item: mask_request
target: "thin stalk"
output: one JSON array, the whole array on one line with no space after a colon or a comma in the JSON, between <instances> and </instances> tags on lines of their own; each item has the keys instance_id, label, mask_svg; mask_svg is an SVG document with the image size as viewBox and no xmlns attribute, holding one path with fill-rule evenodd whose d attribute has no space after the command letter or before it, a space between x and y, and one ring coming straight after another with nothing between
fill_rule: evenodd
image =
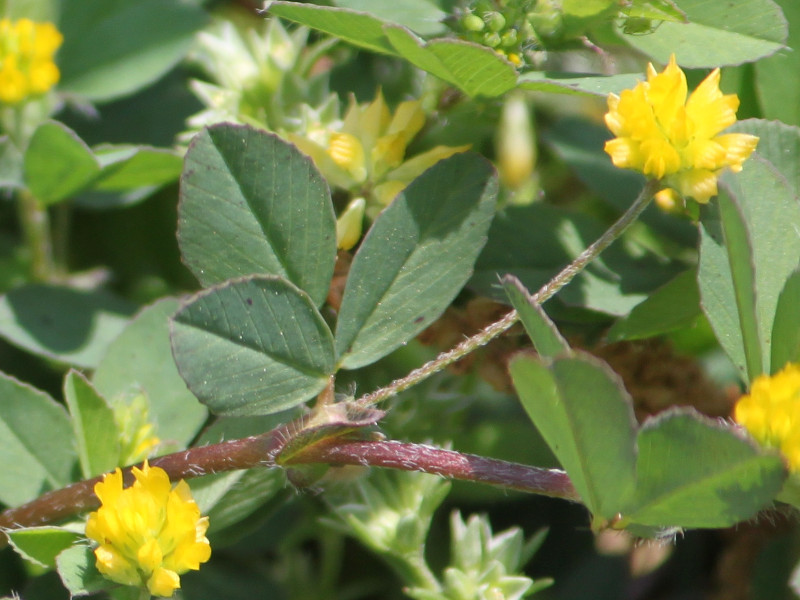
<instances>
[{"instance_id":1,"label":"thin stalk","mask_svg":"<svg viewBox=\"0 0 800 600\"><path fill-rule=\"evenodd\" d=\"M516 310L512 310L498 321L491 324L473 336L465 340L450 350L440 354L435 358L386 386L363 396L357 400L357 404L363 407L374 405L395 395L413 386L457 361L481 346L485 345L511 327L519 318ZM538 304L544 303L570 282L609 246L638 218L648 205L658 186L658 182L654 180L646 184L637 198L620 218L592 244L532 296L532 301Z\"/></svg>"},{"instance_id":2,"label":"thin stalk","mask_svg":"<svg viewBox=\"0 0 800 600\"><path fill-rule=\"evenodd\" d=\"M52 281L56 271L53 256L52 238L48 213L46 208L28 190L21 190L18 195L18 216L22 230L25 244L30 255L31 267L31 278L37 281Z\"/></svg>"}]
</instances>

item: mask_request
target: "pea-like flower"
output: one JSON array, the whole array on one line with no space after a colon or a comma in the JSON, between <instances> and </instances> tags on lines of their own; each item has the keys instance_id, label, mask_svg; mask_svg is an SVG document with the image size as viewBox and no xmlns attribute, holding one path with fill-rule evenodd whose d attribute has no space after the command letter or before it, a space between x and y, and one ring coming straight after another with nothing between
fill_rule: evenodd
<instances>
[{"instance_id":1,"label":"pea-like flower","mask_svg":"<svg viewBox=\"0 0 800 600\"><path fill-rule=\"evenodd\" d=\"M93 488L102 506L88 516L85 535L100 544L95 551L97 569L105 576L118 583L146 588L152 595L168 597L180 586L180 574L196 569L210 558L211 550L205 534L209 524L208 517L201 517L199 508L192 498L188 485L182 480L173 488L165 471L157 467L150 467L146 461L141 469L132 468L135 481L132 486L123 489L123 478L120 469L105 475L103 480Z\"/></svg>"},{"instance_id":2,"label":"pea-like flower","mask_svg":"<svg viewBox=\"0 0 800 600\"><path fill-rule=\"evenodd\" d=\"M439 146L409 159L405 156L408 145L425 124L425 113L417 100L403 101L392 114L384 100L382 93L378 92L376 97L370 104L362 105L352 101L339 129L319 132L315 135L290 134L288 138L313 159L316 165L329 182L366 199L369 213L371 208L383 208L411 181L435 163L456 153L466 151L470 146Z\"/></svg>"},{"instance_id":3,"label":"pea-like flower","mask_svg":"<svg viewBox=\"0 0 800 600\"><path fill-rule=\"evenodd\" d=\"M677 65L673 54L664 71L658 74L652 65L648 65L647 80L638 84L631 90L624 90L620 95L610 94L608 100L609 110L605 117L606 124L616 137L604 145L615 166L640 171L646 176L661 180L681 196L690 197L701 203L707 203L711 197L717 194L717 177L726 167L737 173L756 147L758 140L756 136L735 133L719 134L735 122L740 99L734 94L723 95L719 88L720 69L713 70L687 98L687 86L685 74Z\"/></svg>"},{"instance_id":4,"label":"pea-like flower","mask_svg":"<svg viewBox=\"0 0 800 600\"><path fill-rule=\"evenodd\" d=\"M60 73L53 60L53 56L63 41L63 36L52 23L35 23L29 19L20 19L15 21L5 18L0 20L0 102L7 104L16 104L31 96L45 93L59 81Z\"/></svg>"},{"instance_id":5,"label":"pea-like flower","mask_svg":"<svg viewBox=\"0 0 800 600\"><path fill-rule=\"evenodd\" d=\"M740 398L735 406L734 415L735 420L747 429L753 437L763 445L778 449L784 456L792 472L800 472L800 364L790 363L779 372L772 376L762 375L754 379L750 393Z\"/></svg>"}]
</instances>

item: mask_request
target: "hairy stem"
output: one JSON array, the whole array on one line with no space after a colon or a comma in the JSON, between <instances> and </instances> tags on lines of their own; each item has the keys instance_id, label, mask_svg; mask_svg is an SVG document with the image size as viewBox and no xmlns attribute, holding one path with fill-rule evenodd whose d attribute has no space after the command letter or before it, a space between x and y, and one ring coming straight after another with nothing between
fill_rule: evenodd
<instances>
[{"instance_id":1,"label":"hairy stem","mask_svg":"<svg viewBox=\"0 0 800 600\"><path fill-rule=\"evenodd\" d=\"M534 467L445 450L425 445L384 441L357 441L346 438L328 438L294 453L284 465L320 463L334 465L363 465L439 474L449 478L470 481L575 501L579 498L566 474L560 471ZM262 466L276 469L276 459L295 430L291 423L261 435L193 448L154 459L149 463L165 470L172 481L214 473ZM93 488L103 477L95 477L49 492L26 504L0 513L0 530L6 530L50 524L96 508L99 504ZM134 480L129 467L123 470L126 486ZM8 542L0 537L0 548Z\"/></svg>"},{"instance_id":2,"label":"hairy stem","mask_svg":"<svg viewBox=\"0 0 800 600\"><path fill-rule=\"evenodd\" d=\"M435 358L386 386L359 398L357 402L362 406L374 405L395 395L413 386L457 361L481 346L486 344L510 328L518 319L517 310L512 310L497 322L491 324L473 336L465 340L450 350L442 353ZM648 205L658 186L658 182L654 180L647 183L637 198L620 218L600 237L532 296L532 300L539 305L553 296L583 270L601 253L617 239L638 218Z\"/></svg>"}]
</instances>

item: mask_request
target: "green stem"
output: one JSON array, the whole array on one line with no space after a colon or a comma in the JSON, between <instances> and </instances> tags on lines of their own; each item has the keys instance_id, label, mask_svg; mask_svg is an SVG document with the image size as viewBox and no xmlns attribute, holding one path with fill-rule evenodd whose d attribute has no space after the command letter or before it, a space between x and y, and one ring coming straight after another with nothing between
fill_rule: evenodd
<instances>
[{"instance_id":1,"label":"green stem","mask_svg":"<svg viewBox=\"0 0 800 600\"><path fill-rule=\"evenodd\" d=\"M517 310L512 310L501 319L432 360L386 386L364 396L356 401L361 406L374 405L411 387L459 360L479 347L486 344L510 328L518 319ZM599 238L531 297L536 304L542 304L570 282L610 245L638 218L648 205L659 185L659 181L651 180L644 187L636 199L622 216Z\"/></svg>"},{"instance_id":2,"label":"green stem","mask_svg":"<svg viewBox=\"0 0 800 600\"><path fill-rule=\"evenodd\" d=\"M52 207L52 223L51 227L52 255L54 274L60 278L65 278L69 271L67 262L69 246L69 234L70 222L72 214L72 208L70 202L62 202Z\"/></svg>"},{"instance_id":3,"label":"green stem","mask_svg":"<svg viewBox=\"0 0 800 600\"><path fill-rule=\"evenodd\" d=\"M49 216L46 208L28 190L22 190L18 196L18 215L26 246L30 255L30 272L32 280L41 281L50 281L54 278L56 271L54 261Z\"/></svg>"},{"instance_id":4,"label":"green stem","mask_svg":"<svg viewBox=\"0 0 800 600\"><path fill-rule=\"evenodd\" d=\"M152 596L147 588L142 587L139 592L138 599L139 600L151 600Z\"/></svg>"},{"instance_id":5,"label":"green stem","mask_svg":"<svg viewBox=\"0 0 800 600\"><path fill-rule=\"evenodd\" d=\"M441 592L441 585L425 561L422 547L419 552L412 555L390 555L387 559L398 573L406 586L411 587L412 586L435 592Z\"/></svg>"}]
</instances>

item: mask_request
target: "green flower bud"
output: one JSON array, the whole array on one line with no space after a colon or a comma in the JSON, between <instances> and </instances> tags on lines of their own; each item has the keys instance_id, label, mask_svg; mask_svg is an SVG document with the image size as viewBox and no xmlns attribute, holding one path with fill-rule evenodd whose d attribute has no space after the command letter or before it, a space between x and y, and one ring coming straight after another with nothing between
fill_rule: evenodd
<instances>
[{"instance_id":1,"label":"green flower bud","mask_svg":"<svg viewBox=\"0 0 800 600\"><path fill-rule=\"evenodd\" d=\"M485 26L484 21L478 16L474 14L466 14L461 20L461 24L465 30L475 32L479 32L483 30Z\"/></svg>"},{"instance_id":2,"label":"green flower bud","mask_svg":"<svg viewBox=\"0 0 800 600\"><path fill-rule=\"evenodd\" d=\"M498 47L501 43L501 38L499 34L495 32L491 32L484 35L484 44L492 48Z\"/></svg>"},{"instance_id":3,"label":"green flower bud","mask_svg":"<svg viewBox=\"0 0 800 600\"><path fill-rule=\"evenodd\" d=\"M506 20L504 16L500 13L495 11L490 11L483 16L490 30L494 32L498 32L502 30L506 25Z\"/></svg>"},{"instance_id":4,"label":"green flower bud","mask_svg":"<svg viewBox=\"0 0 800 600\"><path fill-rule=\"evenodd\" d=\"M510 48L515 46L518 42L518 34L516 29L510 29L501 36L501 45L505 48Z\"/></svg>"}]
</instances>

